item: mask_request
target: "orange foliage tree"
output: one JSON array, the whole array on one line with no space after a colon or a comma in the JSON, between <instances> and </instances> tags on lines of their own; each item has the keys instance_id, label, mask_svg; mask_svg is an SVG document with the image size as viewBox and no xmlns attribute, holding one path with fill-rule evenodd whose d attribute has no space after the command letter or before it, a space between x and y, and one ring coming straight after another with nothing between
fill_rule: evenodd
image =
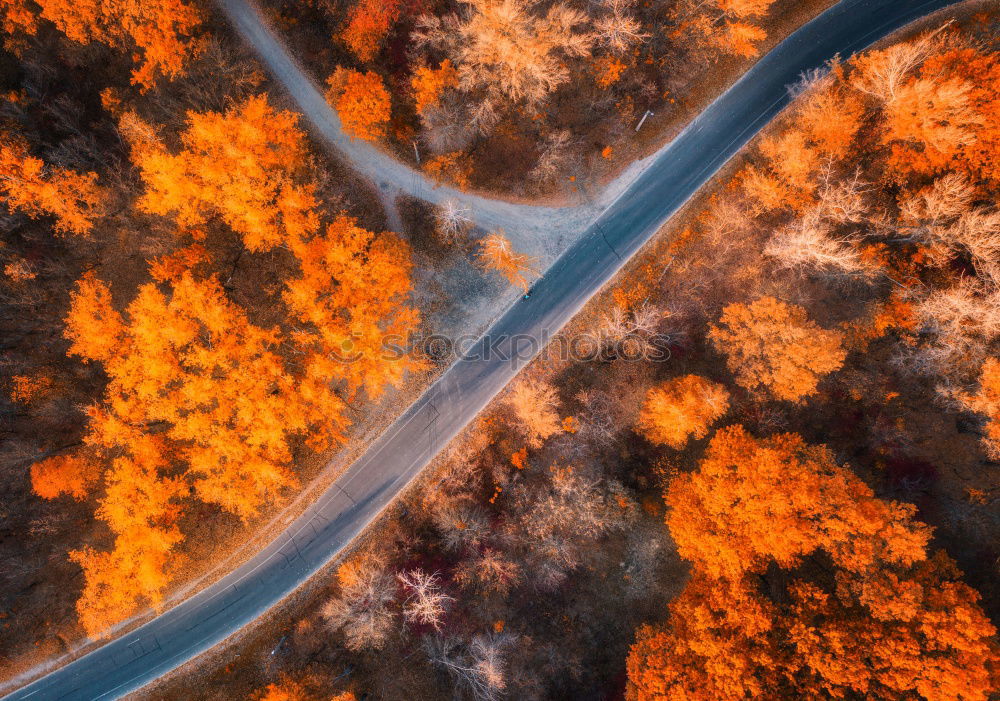
<instances>
[{"instance_id":1,"label":"orange foliage tree","mask_svg":"<svg viewBox=\"0 0 1000 701\"><path fill-rule=\"evenodd\" d=\"M102 362L108 360L113 356L124 333L124 326L121 317L114 309L109 288L92 271L84 274L71 293L71 303L64 334L71 343L68 354L80 356L86 363L93 359Z\"/></svg>"},{"instance_id":2,"label":"orange foliage tree","mask_svg":"<svg viewBox=\"0 0 1000 701\"><path fill-rule=\"evenodd\" d=\"M305 138L291 113L273 110L263 95L239 102L223 113L189 113L177 152L165 147L152 128L133 114L123 114L120 122L146 189L138 203L145 212L174 217L180 232L202 239L220 220L254 253L283 246L297 269L286 282L283 298L287 313L282 327L259 327L227 297L219 281L196 271L208 258L207 248L196 241L150 263L154 283L143 285L122 313L115 307L108 286L92 273L84 274L73 293L65 331L71 354L102 365L109 379L103 399L91 408L83 448L74 456L41 462L32 469L35 488L42 497L84 496L101 484L98 514L114 537L111 549L86 547L70 555L84 569L85 585L76 609L87 634L98 635L147 606L157 607L179 564L180 513L194 498L247 520L297 483L291 467L294 441L304 436L309 447L320 451L341 440L348 422L339 388L352 398L361 389L376 398L388 384L399 384L405 372L424 367L406 345L420 315L404 303L411 290L410 250L398 235L366 231L345 215L338 217L323 230Z\"/></svg>"},{"instance_id":3,"label":"orange foliage tree","mask_svg":"<svg viewBox=\"0 0 1000 701\"><path fill-rule=\"evenodd\" d=\"M697 472L679 476L672 483L666 499L671 508L667 521L681 556L696 563L699 569L714 578L740 579L747 571L759 571L772 561L784 568L794 567L816 550L825 550L838 566L857 570L874 561L909 565L922 557L930 530L912 522L914 506L878 501L870 489L848 471L836 465L832 453L824 447L808 445L793 433L758 440L737 426L720 430L713 438ZM865 534L864 546L845 538L845 533Z\"/></svg>"},{"instance_id":4,"label":"orange foliage tree","mask_svg":"<svg viewBox=\"0 0 1000 701\"><path fill-rule=\"evenodd\" d=\"M1000 56L995 52L986 52L976 46L960 46L931 55L920 70L923 75L932 76L942 73L955 73L967 81L966 103L973 116L969 121L975 136L974 142L958 144L959 155L949 164L949 169L965 168L980 179L987 181L994 186L1000 184L1000 166L995 155L1000 151L1000 66ZM912 157L914 149L908 149L907 158Z\"/></svg>"},{"instance_id":5,"label":"orange foliage tree","mask_svg":"<svg viewBox=\"0 0 1000 701\"><path fill-rule=\"evenodd\" d=\"M1000 113L997 97L1000 92L1000 59L995 52L989 52L963 41L936 40L934 36L925 36L881 50L865 52L852 60L855 68L851 82L858 90L874 98L883 111L884 141L890 145L891 153L888 162L893 171L904 177L912 175L926 176L961 171L995 184L1000 181L1000 172L994 156L1000 144L997 118Z\"/></svg>"},{"instance_id":6,"label":"orange foliage tree","mask_svg":"<svg viewBox=\"0 0 1000 701\"><path fill-rule=\"evenodd\" d=\"M864 115L864 109L860 99L855 95L841 89L836 85L822 85L811 90L804 96L802 104L798 106L795 115L796 122L814 147L822 156L841 158L849 154L848 150L855 138ZM842 68L836 64L832 75L838 78L842 73Z\"/></svg>"},{"instance_id":7,"label":"orange foliage tree","mask_svg":"<svg viewBox=\"0 0 1000 701\"><path fill-rule=\"evenodd\" d=\"M293 317L309 326L294 335L300 350L309 351L304 366L310 384L345 379L351 396L362 384L371 398L379 395L386 384L398 384L406 371L419 369L422 365L401 350L420 317L415 310L402 305L410 290L410 249L400 238L388 233L377 235L360 227L350 218L341 215L321 234L314 186L307 169L305 135L297 128L294 114L274 111L263 96L253 97L225 113L189 114L188 129L180 136L185 148L175 155L166 152L146 126L130 115L123 120L147 188L140 204L150 212L173 215L182 227L200 227L217 214L241 237L250 250L266 250L283 243L296 257L301 275L288 281L284 299ZM205 259L205 249L194 244L152 264L157 280L170 280Z\"/></svg>"},{"instance_id":8,"label":"orange foliage tree","mask_svg":"<svg viewBox=\"0 0 1000 701\"><path fill-rule=\"evenodd\" d=\"M35 35L38 29L38 19L35 7L29 4L29 0L0 0L0 21L4 34L12 35L20 31ZM20 44L8 37L4 44L9 50L16 51Z\"/></svg>"},{"instance_id":9,"label":"orange foliage tree","mask_svg":"<svg viewBox=\"0 0 1000 701\"><path fill-rule=\"evenodd\" d=\"M143 605L157 607L162 601L163 593L179 560L172 548L184 538L177 525L180 508L178 501L187 493L187 487L181 479L163 476L162 472L167 462L162 441L153 436L139 436L130 441L131 456L116 458L105 475L106 491L97 515L106 522L115 537L111 551L101 551L88 547L70 553L70 558L82 567L84 574L84 588L77 607L80 622L90 637L103 635L110 627L132 615Z\"/></svg>"},{"instance_id":10,"label":"orange foliage tree","mask_svg":"<svg viewBox=\"0 0 1000 701\"><path fill-rule=\"evenodd\" d=\"M718 351L726 354L728 367L736 376L737 383L749 389L766 388L778 399L795 400L816 393L819 380L826 374L840 368L847 354L842 347L842 336L839 332L823 329L807 318L805 309L768 297L763 297L748 305L736 303L726 307L717 325L710 325L708 337Z\"/></svg>"},{"instance_id":11,"label":"orange foliage tree","mask_svg":"<svg viewBox=\"0 0 1000 701\"><path fill-rule=\"evenodd\" d=\"M195 5L179 0L80 0L73 2L62 0L34 0L31 6L23 0L7 0L0 4L4 28L9 33L16 29L33 35L38 31L38 18L50 21L71 40L85 44L96 41L130 53L140 62L133 72L132 82L147 89L153 86L159 77L174 78L183 74L186 62L200 50L201 44L195 35L201 23L202 13Z\"/></svg>"},{"instance_id":12,"label":"orange foliage tree","mask_svg":"<svg viewBox=\"0 0 1000 701\"><path fill-rule=\"evenodd\" d=\"M87 548L72 555L84 569L87 582L77 608L89 634L97 634L146 605L157 606L176 562L173 548L183 537L176 525L181 498L193 495L246 519L256 514L262 504L296 482L289 469L291 435L310 433L316 443L338 440L346 424L341 403L327 377L299 376L274 351L280 337L277 329L258 329L226 298L217 280L198 280L186 272L164 292L153 284L144 285L123 316L113 309L107 286L89 274L73 293L66 334L73 342L71 352L102 363L109 378L103 403L91 408L84 448L110 467L104 471L105 490L98 513L117 537L110 553ZM63 465L40 463L33 472L37 492L50 497L65 491L80 496L91 479Z\"/></svg>"},{"instance_id":13,"label":"orange foliage tree","mask_svg":"<svg viewBox=\"0 0 1000 701\"><path fill-rule=\"evenodd\" d=\"M819 85L808 91L793 113L794 122L775 135L762 138L758 149L763 163L744 167L736 178L742 190L758 212L787 208L796 212L802 212L816 201L820 172L833 162L846 156L856 136L864 111L858 96L846 92L834 83ZM841 75L841 67L835 66L835 76Z\"/></svg>"},{"instance_id":14,"label":"orange foliage tree","mask_svg":"<svg viewBox=\"0 0 1000 701\"><path fill-rule=\"evenodd\" d=\"M525 291L529 290L528 276L538 276L535 266L535 259L528 255L515 251L509 240L500 232L494 232L483 238L480 243L477 261L481 268L488 271L493 270L500 273L509 283L518 287Z\"/></svg>"},{"instance_id":15,"label":"orange foliage tree","mask_svg":"<svg viewBox=\"0 0 1000 701\"><path fill-rule=\"evenodd\" d=\"M669 605L669 627L645 625L638 628L627 659L628 684L625 697L629 701L715 701L719 699L741 699L784 698L780 692L781 655L770 639L776 612L768 601L750 591L748 582L729 583L711 579L695 572L681 593Z\"/></svg>"},{"instance_id":16,"label":"orange foliage tree","mask_svg":"<svg viewBox=\"0 0 1000 701\"><path fill-rule=\"evenodd\" d=\"M755 22L767 14L774 0L711 0L704 2L697 2L693 0L684 0L676 10L680 20L678 34L688 36L692 34L700 37L710 46L723 53L743 57L753 57L759 55L757 45L767 37L767 32Z\"/></svg>"},{"instance_id":17,"label":"orange foliage tree","mask_svg":"<svg viewBox=\"0 0 1000 701\"><path fill-rule=\"evenodd\" d=\"M417 113L422 113L430 107L437 105L445 90L458 87L459 82L458 73L450 59L445 58L436 69L426 65L417 66L411 81Z\"/></svg>"},{"instance_id":18,"label":"orange foliage tree","mask_svg":"<svg viewBox=\"0 0 1000 701\"><path fill-rule=\"evenodd\" d=\"M737 426L718 432L697 472L676 478L668 489L668 524L683 556L692 560L693 575L680 596L671 605L669 626L642 626L628 658L628 699L635 701L737 698L902 698L987 700L992 690L999 658L994 629L978 605L978 593L959 581L960 574L942 553L929 559L925 549L930 530L912 520L913 506L882 502L849 471L837 465L826 448L806 445L797 435L786 435L758 441Z\"/></svg>"},{"instance_id":19,"label":"orange foliage tree","mask_svg":"<svg viewBox=\"0 0 1000 701\"><path fill-rule=\"evenodd\" d=\"M144 284L123 315L114 308L109 288L92 273L83 276L72 296L66 331L71 353L102 364L109 378L104 401L91 409L83 454L103 465L104 492L98 513L116 537L111 551L86 548L71 555L83 567L87 581L77 609L89 634L98 634L144 607L158 605L178 563L174 547L184 538L176 522L185 499L193 497L247 519L296 482L290 468L293 436L308 436L308 445L319 451L340 440L348 422L336 388L339 381L352 397L360 387L372 398L422 364L407 349L408 338L420 316L404 304L411 287L409 249L397 235L371 233L346 216L337 217L321 236L310 179L272 150L275 141L300 157L302 135L289 124L286 133L246 133L247 154L200 130L195 118L187 143L209 145L174 156L161 151L133 124L136 149L154 186L146 193L160 195L192 225L219 213L248 243L263 249L284 242L298 263L298 273L287 281L284 297L291 329L256 327L225 295L218 280L197 278L193 269L206 260L206 249L195 243L153 262L152 271L159 284ZM37 465L36 491L43 496L83 495L99 477L80 476L63 463ZM247 122L237 118L236 126L266 130L267 120ZM268 113L267 104L253 100L243 109ZM147 504L123 521L127 504ZM261 211L239 211L240 204L249 201ZM283 358L277 350L285 343L294 351ZM175 161L179 168L163 167L164 161Z\"/></svg>"},{"instance_id":20,"label":"orange foliage tree","mask_svg":"<svg viewBox=\"0 0 1000 701\"><path fill-rule=\"evenodd\" d=\"M33 492L46 499L53 499L65 494L79 500L87 497L91 489L100 477L100 466L80 455L52 456L31 466L31 479Z\"/></svg>"},{"instance_id":21,"label":"orange foliage tree","mask_svg":"<svg viewBox=\"0 0 1000 701\"><path fill-rule=\"evenodd\" d=\"M430 177L439 182L451 182L459 189L464 191L470 187L473 170L472 160L460 150L448 153L440 154L424 160L423 169Z\"/></svg>"},{"instance_id":22,"label":"orange foliage tree","mask_svg":"<svg viewBox=\"0 0 1000 701\"><path fill-rule=\"evenodd\" d=\"M292 680L286 679L277 684L272 683L262 690L252 696L253 701L310 701L312 698L301 684Z\"/></svg>"},{"instance_id":23,"label":"orange foliage tree","mask_svg":"<svg viewBox=\"0 0 1000 701\"><path fill-rule=\"evenodd\" d=\"M342 405L330 387L319 381L310 384L308 394L273 351L280 337L277 329L262 329L251 324L243 312L225 298L221 285L214 279L198 280L187 274L171 286L167 295L154 285L144 285L128 308L113 348L74 345L74 350L89 359L101 361L110 379L106 392L107 404L92 410L91 441L107 449L127 449L135 435L130 427L149 426L157 429L157 435L178 443L175 454L183 456L187 474L198 496L242 517L252 517L266 498L295 483L286 466L290 459L288 436L306 431L336 438L346 423L340 416ZM94 324L90 317L107 318L116 315L111 309L77 310L75 304L67 323L70 338L87 337ZM87 287L103 285L90 279Z\"/></svg>"},{"instance_id":24,"label":"orange foliage tree","mask_svg":"<svg viewBox=\"0 0 1000 701\"><path fill-rule=\"evenodd\" d=\"M1000 455L1000 360L993 358L988 358L982 366L978 391L974 394L963 393L958 396L961 403L969 410L982 414L986 419L985 434L982 439L982 443L989 457L996 460Z\"/></svg>"},{"instance_id":25,"label":"orange foliage tree","mask_svg":"<svg viewBox=\"0 0 1000 701\"><path fill-rule=\"evenodd\" d=\"M696 375L686 375L665 382L649 390L638 419L637 429L650 441L667 445L680 450L692 436L697 439L705 437L711 425L727 411L729 403L729 394L723 386Z\"/></svg>"},{"instance_id":26,"label":"orange foliage tree","mask_svg":"<svg viewBox=\"0 0 1000 701\"><path fill-rule=\"evenodd\" d=\"M179 137L184 148L174 155L166 149L150 127L133 114L123 115L121 127L132 147L132 160L139 169L146 188L138 204L144 211L161 215L172 215L183 230L196 230L217 215L241 237L249 250L267 250L318 228L312 185L304 181L307 150L304 133L297 128L297 117L289 111L274 111L262 94L234 106L223 113L188 113L187 128Z\"/></svg>"},{"instance_id":27,"label":"orange foliage tree","mask_svg":"<svg viewBox=\"0 0 1000 701\"><path fill-rule=\"evenodd\" d=\"M11 386L10 397L12 401L27 405L50 396L55 388L55 382L51 376L43 372L39 372L28 375L16 375L11 377Z\"/></svg>"},{"instance_id":28,"label":"orange foliage tree","mask_svg":"<svg viewBox=\"0 0 1000 701\"><path fill-rule=\"evenodd\" d=\"M507 398L507 402L513 410L515 414L529 446L536 448L541 446L545 440L563 430L558 413L559 402L555 389L549 384L541 382L531 382L523 380L513 388Z\"/></svg>"},{"instance_id":29,"label":"orange foliage tree","mask_svg":"<svg viewBox=\"0 0 1000 701\"><path fill-rule=\"evenodd\" d=\"M292 363L275 354L281 331L256 327L227 299L216 279L198 280L189 272L169 276L165 294L158 285L144 285L123 316L114 310L107 286L88 273L74 292L66 329L73 353L102 364L110 379L102 404L89 408L90 419L82 455L45 460L31 469L35 492L48 499L67 493L81 499L101 477L90 458L111 466L103 470L105 488L98 514L116 537L112 551L85 548L70 555L84 568L86 583L77 610L88 634L97 635L146 606L157 606L178 564L174 547L184 538L176 524L184 499L193 496L246 519L256 515L262 505L296 483L290 469L292 436L308 434L310 447L321 449L342 438L344 405L332 383L343 379L352 395L362 385L370 396L377 396L387 383L397 382L404 371L422 366L405 351L405 337L417 322L417 313L401 304L409 289L409 259L404 244L392 235L375 236L341 217L321 236L293 242L303 274L287 284L286 303L304 327L291 336L300 351ZM387 358L386 338L395 338L396 356Z\"/></svg>"},{"instance_id":30,"label":"orange foliage tree","mask_svg":"<svg viewBox=\"0 0 1000 701\"><path fill-rule=\"evenodd\" d=\"M960 701L989 699L995 690L991 677L998 661L994 629L978 605L978 594L958 579L959 574L944 557L923 561L901 574L890 574L874 588L851 574L838 573L833 592L799 578L787 584L785 601L779 604L760 594L760 587L746 580L735 583L713 580L695 572L682 593L670 605L670 627L642 626L627 661L629 701L713 701L717 699L770 698L822 699L831 698L904 698Z\"/></svg>"},{"instance_id":31,"label":"orange foliage tree","mask_svg":"<svg viewBox=\"0 0 1000 701\"><path fill-rule=\"evenodd\" d=\"M364 73L348 69L340 68L328 78L329 89L326 94L327 99L336 111L343 125L344 131L351 136L371 141L383 139L386 135L386 128L391 116L391 97L380 76L372 71Z\"/></svg>"},{"instance_id":32,"label":"orange foliage tree","mask_svg":"<svg viewBox=\"0 0 1000 701\"><path fill-rule=\"evenodd\" d=\"M341 34L341 39L360 60L365 62L373 60L383 39L400 14L400 0L359 0L350 10L347 23Z\"/></svg>"},{"instance_id":33,"label":"orange foliage tree","mask_svg":"<svg viewBox=\"0 0 1000 701\"><path fill-rule=\"evenodd\" d=\"M200 244L194 243L176 250L171 253L149 261L151 277L158 282L177 282L186 272L193 271L201 264L209 262L210 258L208 251Z\"/></svg>"},{"instance_id":34,"label":"orange foliage tree","mask_svg":"<svg viewBox=\"0 0 1000 701\"><path fill-rule=\"evenodd\" d=\"M334 378L346 381L349 396L363 386L369 398L379 397L386 385L398 385L406 372L421 370L424 363L404 351L409 336L419 323L419 311L403 304L411 289L410 273L412 266L408 244L391 232L377 235L358 226L355 220L341 214L328 226L324 235L305 240L296 239L291 247L299 262L300 275L288 281L284 299L293 316L307 326L296 335L298 346L308 352L304 362L307 375L318 379Z\"/></svg>"},{"instance_id":35,"label":"orange foliage tree","mask_svg":"<svg viewBox=\"0 0 1000 701\"><path fill-rule=\"evenodd\" d=\"M20 211L33 218L47 215L55 217L55 230L60 233L83 235L89 234L106 200L106 193L97 183L97 174L93 172L82 174L66 169L47 166L41 159L30 156L27 147L22 140L5 134L0 136L0 192L9 208Z\"/></svg>"},{"instance_id":36,"label":"orange foliage tree","mask_svg":"<svg viewBox=\"0 0 1000 701\"><path fill-rule=\"evenodd\" d=\"M951 164L962 147L975 143L977 128L983 119L970 105L971 83L954 74L947 77L938 76L911 80L901 85L891 101L886 104L886 132L883 138L897 147L893 162L898 169L914 170L918 169L928 172L941 172Z\"/></svg>"}]
</instances>

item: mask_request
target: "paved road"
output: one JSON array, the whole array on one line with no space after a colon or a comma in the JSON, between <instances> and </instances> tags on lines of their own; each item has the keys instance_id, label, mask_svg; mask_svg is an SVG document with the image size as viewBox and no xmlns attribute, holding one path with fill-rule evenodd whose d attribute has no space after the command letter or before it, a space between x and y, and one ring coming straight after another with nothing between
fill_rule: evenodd
<instances>
[{"instance_id":1,"label":"paved road","mask_svg":"<svg viewBox=\"0 0 1000 701\"><path fill-rule=\"evenodd\" d=\"M698 117L642 176L589 227L583 236L550 268L530 299L516 302L470 353L480 357L460 359L401 416L340 479L276 540L225 578L135 630L12 693L7 699L36 701L116 699L173 670L251 623L333 558L364 529L421 470L525 365L532 344L523 342L519 361L503 360L512 354L513 338L540 338L561 328L695 191L788 102L786 86L795 82L802 71L818 66L835 54L849 55L915 18L950 4L950 0L844 0L792 35Z\"/></svg>"}]
</instances>

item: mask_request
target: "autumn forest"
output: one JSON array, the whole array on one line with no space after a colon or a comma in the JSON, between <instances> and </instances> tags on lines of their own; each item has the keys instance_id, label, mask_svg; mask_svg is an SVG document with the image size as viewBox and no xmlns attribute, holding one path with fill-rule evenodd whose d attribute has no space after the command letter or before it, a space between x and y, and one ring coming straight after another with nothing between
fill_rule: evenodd
<instances>
[{"instance_id":1,"label":"autumn forest","mask_svg":"<svg viewBox=\"0 0 1000 701\"><path fill-rule=\"evenodd\" d=\"M790 102L556 332L586 354L542 353L519 372L337 556L251 625L128 698L278 701L614 699L649 701L848 699L987 701L1000 693L1000 3L966 0L924 17L859 53L835 56L788 87ZM219 580L275 538L337 480L456 360L426 339L481 335L510 308L542 302L536 286L635 172L779 42L836 3L830 0L261 0L251 7L242 0L0 0L0 471L0 696L135 630ZM233 18L237 6L259 18L314 84L322 104L311 107Z\"/></svg>"}]
</instances>

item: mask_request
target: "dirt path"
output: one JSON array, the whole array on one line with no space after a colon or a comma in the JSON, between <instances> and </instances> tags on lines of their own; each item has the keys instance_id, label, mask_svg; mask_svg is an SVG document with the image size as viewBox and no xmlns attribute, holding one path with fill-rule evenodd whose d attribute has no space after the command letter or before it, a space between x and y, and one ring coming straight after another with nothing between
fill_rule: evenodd
<instances>
[{"instance_id":1,"label":"dirt path","mask_svg":"<svg viewBox=\"0 0 1000 701\"><path fill-rule=\"evenodd\" d=\"M382 202L391 202L402 193L436 205L450 199L467 207L477 226L486 231L504 229L517 249L534 256L546 267L603 211L636 180L667 146L628 167L599 193L591 193L587 205L555 207L518 203L476 195L445 185L441 185L367 141L353 138L344 133L339 117L327 102L318 86L293 57L284 43L249 0L218 0L218 4L238 32L253 49L276 81L283 86L322 141L356 171L379 187Z\"/></svg>"}]
</instances>

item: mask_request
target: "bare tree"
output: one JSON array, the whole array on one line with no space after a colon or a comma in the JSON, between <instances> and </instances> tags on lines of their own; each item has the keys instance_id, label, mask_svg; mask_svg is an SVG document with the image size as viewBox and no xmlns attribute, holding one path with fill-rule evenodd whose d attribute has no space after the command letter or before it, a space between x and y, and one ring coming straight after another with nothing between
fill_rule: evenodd
<instances>
[{"instance_id":1,"label":"bare tree","mask_svg":"<svg viewBox=\"0 0 1000 701\"><path fill-rule=\"evenodd\" d=\"M1000 291L979 281L967 278L953 288L932 291L916 308L916 313L923 322L925 331L934 334L934 340L924 353L937 371L945 375L977 370L987 354L988 346L1000 336Z\"/></svg>"},{"instance_id":2,"label":"bare tree","mask_svg":"<svg viewBox=\"0 0 1000 701\"><path fill-rule=\"evenodd\" d=\"M852 73L851 84L858 90L885 102L890 102L896 98L900 87L912 71L924 61L932 51L934 34L926 34L912 41L897 43L885 49L867 52L857 60L857 70Z\"/></svg>"},{"instance_id":3,"label":"bare tree","mask_svg":"<svg viewBox=\"0 0 1000 701\"><path fill-rule=\"evenodd\" d=\"M427 15L421 17L414 37L417 45L441 50L451 58L459 72L460 88L465 91L483 91L488 99L515 102L538 103L571 77L566 59L589 56L595 36L581 29L590 21L587 15L562 3L550 4L543 14L535 14L538 0L460 0L464 11L441 18Z\"/></svg>"},{"instance_id":4,"label":"bare tree","mask_svg":"<svg viewBox=\"0 0 1000 701\"><path fill-rule=\"evenodd\" d=\"M438 631L447 608L455 599L442 591L439 573L426 574L422 569L414 569L409 571L397 574L397 579L406 591L407 596L403 603L403 616L409 622L431 626Z\"/></svg>"},{"instance_id":5,"label":"bare tree","mask_svg":"<svg viewBox=\"0 0 1000 701\"><path fill-rule=\"evenodd\" d=\"M654 333L662 317L662 313L657 310L652 304L646 302L627 312L619 306L613 307L610 314L605 314L598 332L602 339L607 339L611 341L620 341L630 336L638 336L645 337Z\"/></svg>"},{"instance_id":6,"label":"bare tree","mask_svg":"<svg viewBox=\"0 0 1000 701\"><path fill-rule=\"evenodd\" d=\"M528 444L533 447L540 447L545 440L560 431L560 421L558 411L558 399L554 388L543 382L529 382L522 379L510 392L507 397L507 402L514 411Z\"/></svg>"},{"instance_id":7,"label":"bare tree","mask_svg":"<svg viewBox=\"0 0 1000 701\"><path fill-rule=\"evenodd\" d=\"M616 482L604 482L584 476L578 468L553 465L550 470L548 483L544 487L534 484L518 486L513 496L515 519L508 525L508 532L513 541L527 549L526 559L531 566L525 569L540 588L551 589L563 582L569 571L577 567L594 539L606 533L623 528L635 516L634 505Z\"/></svg>"},{"instance_id":8,"label":"bare tree","mask_svg":"<svg viewBox=\"0 0 1000 701\"><path fill-rule=\"evenodd\" d=\"M582 389L575 397L586 409L583 418L582 436L601 445L613 445L623 423L619 422L615 414L613 402L610 396L605 392L588 389Z\"/></svg>"},{"instance_id":9,"label":"bare tree","mask_svg":"<svg viewBox=\"0 0 1000 701\"><path fill-rule=\"evenodd\" d=\"M467 643L453 637L444 639L428 638L425 643L425 649L431 662L449 673L458 689L466 693L476 701L498 701L507 687L506 671L508 650L514 644L514 637L504 634L478 634Z\"/></svg>"},{"instance_id":10,"label":"bare tree","mask_svg":"<svg viewBox=\"0 0 1000 701\"><path fill-rule=\"evenodd\" d=\"M470 123L467 108L457 99L446 96L436 104L428 105L420 114L422 129L421 140L432 153L441 154L464 150L476 135L476 125Z\"/></svg>"},{"instance_id":11,"label":"bare tree","mask_svg":"<svg viewBox=\"0 0 1000 701\"><path fill-rule=\"evenodd\" d=\"M441 239L448 243L454 243L472 227L473 222L470 216L471 209L451 199L447 199L435 209L434 215L436 232Z\"/></svg>"},{"instance_id":12,"label":"bare tree","mask_svg":"<svg viewBox=\"0 0 1000 701\"><path fill-rule=\"evenodd\" d=\"M737 244L742 236L751 226L753 218L745 202L740 198L725 194L717 199L713 199L709 207L700 218L706 237L714 245L728 248Z\"/></svg>"},{"instance_id":13,"label":"bare tree","mask_svg":"<svg viewBox=\"0 0 1000 701\"><path fill-rule=\"evenodd\" d=\"M606 12L594 22L595 33L598 41L612 51L619 54L625 53L635 45L644 42L650 35L642 31L642 26L630 13L635 4L635 0L602 0L600 4Z\"/></svg>"},{"instance_id":14,"label":"bare tree","mask_svg":"<svg viewBox=\"0 0 1000 701\"><path fill-rule=\"evenodd\" d=\"M861 180L859 169L850 176L845 178L835 177L831 163L827 162L821 169L821 184L817 192L818 200L816 206L819 216L836 224L859 223L867 220L870 210L866 195L872 188L869 184Z\"/></svg>"},{"instance_id":15,"label":"bare tree","mask_svg":"<svg viewBox=\"0 0 1000 701\"><path fill-rule=\"evenodd\" d=\"M895 233L900 236L922 242L938 253L938 263L944 263L958 252L965 251L969 256L979 276L995 285L1000 284L1000 212L993 207L974 207L975 188L965 175L953 173L940 177L930 187L901 201L899 225Z\"/></svg>"},{"instance_id":16,"label":"bare tree","mask_svg":"<svg viewBox=\"0 0 1000 701\"><path fill-rule=\"evenodd\" d=\"M855 246L856 240L850 236L834 236L829 225L821 219L817 210L812 210L804 216L777 231L767 243L764 250L765 254L775 259L779 265L786 268L806 270L827 274L862 276L866 277L874 274L875 269L864 260Z\"/></svg>"},{"instance_id":17,"label":"bare tree","mask_svg":"<svg viewBox=\"0 0 1000 701\"><path fill-rule=\"evenodd\" d=\"M490 134L501 119L501 110L496 97L488 97L473 104L469 112L469 119L470 127L482 134Z\"/></svg>"},{"instance_id":18,"label":"bare tree","mask_svg":"<svg viewBox=\"0 0 1000 701\"><path fill-rule=\"evenodd\" d=\"M530 178L538 183L545 184L555 181L560 175L564 175L569 169L569 165L573 159L570 152L571 134L569 130L558 130L550 133L546 138L538 161L529 174Z\"/></svg>"},{"instance_id":19,"label":"bare tree","mask_svg":"<svg viewBox=\"0 0 1000 701\"><path fill-rule=\"evenodd\" d=\"M971 209L975 196L975 188L966 175L959 173L949 173L935 180L931 186L905 198L900 205L900 219L911 227L920 226L928 227L946 225Z\"/></svg>"},{"instance_id":20,"label":"bare tree","mask_svg":"<svg viewBox=\"0 0 1000 701\"><path fill-rule=\"evenodd\" d=\"M340 576L341 589L338 596L328 601L321 610L321 615L332 629L342 631L348 648L353 650L378 649L384 644L392 625L393 615L390 606L394 599L395 586L392 578L385 571L384 564L379 558L365 557L359 562L346 564L342 569L345 573Z\"/></svg>"},{"instance_id":21,"label":"bare tree","mask_svg":"<svg viewBox=\"0 0 1000 701\"><path fill-rule=\"evenodd\" d=\"M820 66L801 72L797 81L786 87L791 98L796 99L805 96L807 100L813 100L834 82L831 76L833 72L840 64L840 59L838 55Z\"/></svg>"},{"instance_id":22,"label":"bare tree","mask_svg":"<svg viewBox=\"0 0 1000 701\"><path fill-rule=\"evenodd\" d=\"M628 530L628 546L622 561L626 583L625 588L626 596L636 599L648 597L650 592L660 590L671 585L670 579L664 582L659 568L666 556L664 544L671 542L663 538L662 527L651 526L647 525Z\"/></svg>"},{"instance_id":23,"label":"bare tree","mask_svg":"<svg viewBox=\"0 0 1000 701\"><path fill-rule=\"evenodd\" d=\"M449 550L458 551L477 548L489 533L489 525L488 516L479 505L469 498L461 498L454 500L450 500L431 512L432 521L441 535L442 543Z\"/></svg>"},{"instance_id":24,"label":"bare tree","mask_svg":"<svg viewBox=\"0 0 1000 701\"><path fill-rule=\"evenodd\" d=\"M492 593L501 596L506 596L519 582L521 578L521 568L517 563L507 558L499 551L493 548L484 548L481 553L465 559L459 564L455 577L456 581L464 587L472 588L482 593Z\"/></svg>"},{"instance_id":25,"label":"bare tree","mask_svg":"<svg viewBox=\"0 0 1000 701\"><path fill-rule=\"evenodd\" d=\"M602 351L602 359L639 358L649 347L664 314L651 304L644 302L628 312L616 304L609 314L605 314L597 331L600 347Z\"/></svg>"},{"instance_id":26,"label":"bare tree","mask_svg":"<svg viewBox=\"0 0 1000 701\"><path fill-rule=\"evenodd\" d=\"M1000 211L995 209L977 208L962 215L952 228L950 232L956 242L968 251L978 275L982 278L988 279L994 287L1000 286Z\"/></svg>"}]
</instances>

